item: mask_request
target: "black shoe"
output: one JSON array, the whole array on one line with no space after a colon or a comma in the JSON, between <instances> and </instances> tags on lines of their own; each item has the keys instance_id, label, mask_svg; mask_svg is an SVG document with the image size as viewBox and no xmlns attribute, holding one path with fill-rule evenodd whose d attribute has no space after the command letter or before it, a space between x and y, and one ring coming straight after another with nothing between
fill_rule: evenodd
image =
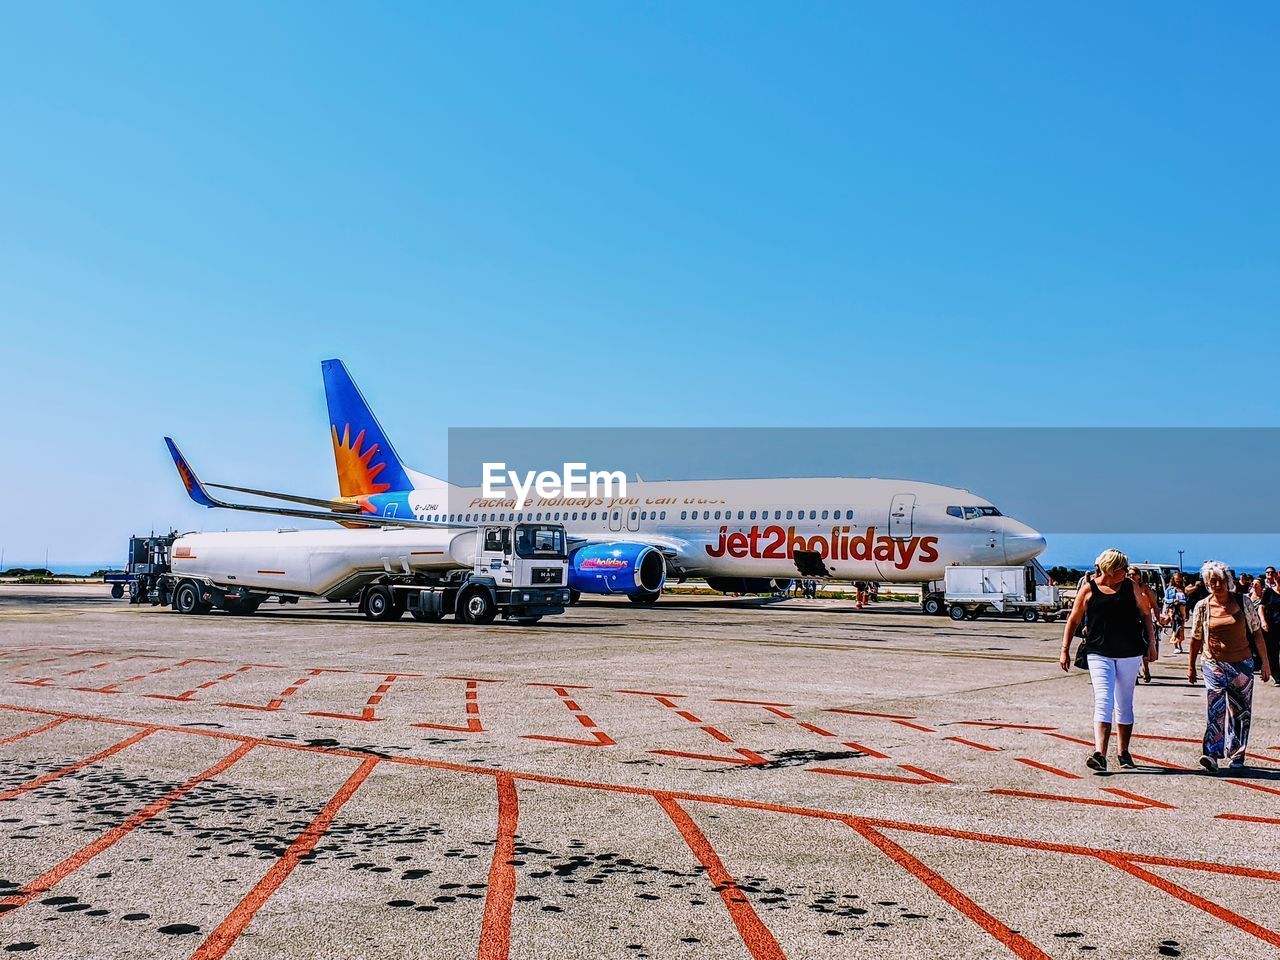
<instances>
[{"instance_id":1,"label":"black shoe","mask_svg":"<svg viewBox=\"0 0 1280 960\"><path fill-rule=\"evenodd\" d=\"M1131 755L1127 752L1120 752L1118 755L1118 762L1120 766L1129 769L1135 769L1136 765Z\"/></svg>"},{"instance_id":2,"label":"black shoe","mask_svg":"<svg viewBox=\"0 0 1280 960\"><path fill-rule=\"evenodd\" d=\"M1102 753L1095 751L1086 760L1086 766L1093 770L1104 773L1107 769L1107 762L1106 758Z\"/></svg>"}]
</instances>

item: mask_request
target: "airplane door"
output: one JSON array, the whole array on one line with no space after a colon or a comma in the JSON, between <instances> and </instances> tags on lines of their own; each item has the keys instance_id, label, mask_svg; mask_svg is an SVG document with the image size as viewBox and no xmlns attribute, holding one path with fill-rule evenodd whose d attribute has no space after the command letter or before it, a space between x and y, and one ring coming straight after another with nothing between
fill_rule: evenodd
<instances>
[{"instance_id":1,"label":"airplane door","mask_svg":"<svg viewBox=\"0 0 1280 960\"><path fill-rule=\"evenodd\" d=\"M627 513L626 522L627 529L630 531L640 531L640 514L638 510L634 509L630 509Z\"/></svg>"},{"instance_id":2,"label":"airplane door","mask_svg":"<svg viewBox=\"0 0 1280 960\"><path fill-rule=\"evenodd\" d=\"M899 494L894 496L890 506L889 517L889 536L896 539L910 539L913 535L913 517L916 498L915 494Z\"/></svg>"},{"instance_id":3,"label":"airplane door","mask_svg":"<svg viewBox=\"0 0 1280 960\"><path fill-rule=\"evenodd\" d=\"M608 516L608 529L611 531L620 531L622 528L622 511L619 509L613 509Z\"/></svg>"},{"instance_id":4,"label":"airplane door","mask_svg":"<svg viewBox=\"0 0 1280 960\"><path fill-rule=\"evenodd\" d=\"M398 503L394 501L385 503L383 515L388 518L393 518L397 515L398 509Z\"/></svg>"}]
</instances>

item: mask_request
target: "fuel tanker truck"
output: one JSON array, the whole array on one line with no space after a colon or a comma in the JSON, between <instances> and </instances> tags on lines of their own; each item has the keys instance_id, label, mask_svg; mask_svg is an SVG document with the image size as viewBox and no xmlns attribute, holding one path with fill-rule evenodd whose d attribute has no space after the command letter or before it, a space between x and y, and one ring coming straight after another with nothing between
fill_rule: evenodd
<instances>
[{"instance_id":1,"label":"fuel tanker truck","mask_svg":"<svg viewBox=\"0 0 1280 960\"><path fill-rule=\"evenodd\" d=\"M437 621L450 614L463 623L486 624L498 617L517 623L535 623L545 615L561 614L571 598L566 581L568 563L565 530L560 524L538 522L484 525L474 528L383 528L254 532L190 533L172 538L167 569L152 573L135 589L153 604L168 603L180 614L202 614L216 608L235 614L252 614L268 598L291 604L305 597L352 603L371 620L395 620L407 612L419 621Z\"/></svg>"}]
</instances>

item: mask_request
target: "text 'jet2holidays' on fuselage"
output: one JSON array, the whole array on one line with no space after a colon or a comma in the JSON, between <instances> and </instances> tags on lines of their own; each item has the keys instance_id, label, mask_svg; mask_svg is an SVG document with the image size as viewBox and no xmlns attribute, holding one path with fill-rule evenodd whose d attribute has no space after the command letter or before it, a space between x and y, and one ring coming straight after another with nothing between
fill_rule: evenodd
<instances>
[{"instance_id":1,"label":"text 'jet2holidays' on fuselage","mask_svg":"<svg viewBox=\"0 0 1280 960\"><path fill-rule=\"evenodd\" d=\"M172 441L165 438L190 496L202 505L337 522L352 527L468 527L490 522L551 521L564 525L570 543L569 586L580 594L622 594L641 604L658 599L668 576L704 578L711 588L724 592L767 592L798 576L835 580L922 583L941 579L947 565L1016 565L1034 560L1045 548L1045 539L1028 525L1002 515L993 504L963 489L922 482L867 478L797 478L628 482L626 497L592 501L532 496L519 511L514 499L485 499L480 488L461 487L405 467L341 360L325 360L322 365L339 491L338 498L314 498L198 481ZM286 507L230 503L212 497L210 486L290 503Z\"/></svg>"}]
</instances>

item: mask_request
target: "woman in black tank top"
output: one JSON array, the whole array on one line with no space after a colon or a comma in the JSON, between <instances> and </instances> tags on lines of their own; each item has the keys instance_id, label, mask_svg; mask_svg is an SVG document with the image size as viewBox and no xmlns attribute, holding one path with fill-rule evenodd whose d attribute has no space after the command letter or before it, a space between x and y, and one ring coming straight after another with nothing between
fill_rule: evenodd
<instances>
[{"instance_id":1,"label":"woman in black tank top","mask_svg":"<svg viewBox=\"0 0 1280 960\"><path fill-rule=\"evenodd\" d=\"M1070 642L1087 620L1087 636L1083 644L1094 693L1095 752L1086 759L1087 766L1100 773L1107 769L1107 753L1113 722L1118 730L1118 761L1123 768L1135 767L1129 748L1133 727L1133 698L1139 672L1144 663L1157 660L1151 602L1145 591L1138 592L1127 577L1128 559L1119 550L1107 550L1097 558L1098 577L1081 585L1065 628L1060 665L1065 672L1070 667Z\"/></svg>"},{"instance_id":2,"label":"woman in black tank top","mask_svg":"<svg viewBox=\"0 0 1280 960\"><path fill-rule=\"evenodd\" d=\"M1086 614L1089 633L1085 642L1088 652L1115 659L1143 656L1147 651L1147 638L1142 619L1143 615L1131 580L1126 577L1109 595L1098 583L1089 593Z\"/></svg>"}]
</instances>

